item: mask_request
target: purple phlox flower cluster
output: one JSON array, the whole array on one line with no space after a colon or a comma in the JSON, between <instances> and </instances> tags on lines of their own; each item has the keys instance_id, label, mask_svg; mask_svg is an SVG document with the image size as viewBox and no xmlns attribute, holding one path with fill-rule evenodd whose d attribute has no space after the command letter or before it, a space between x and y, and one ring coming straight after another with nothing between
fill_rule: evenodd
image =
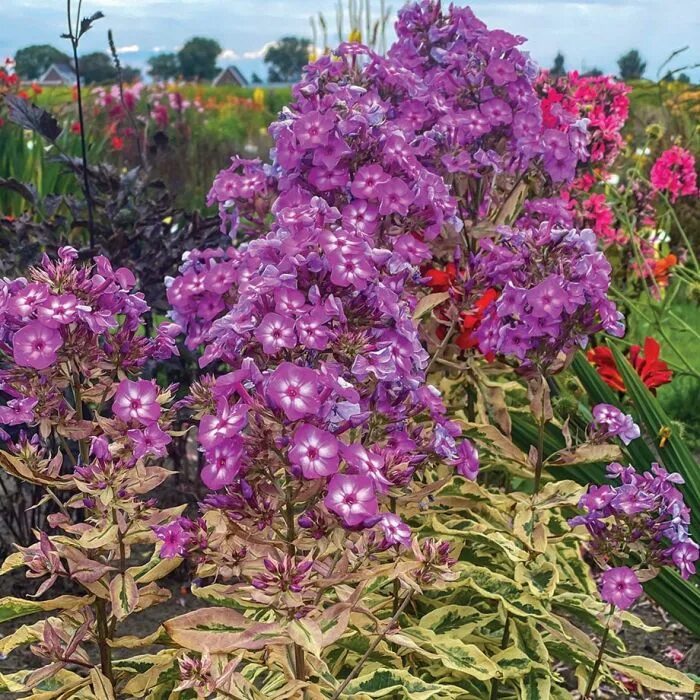
<instances>
[{"instance_id":1,"label":"purple phlox flower cluster","mask_svg":"<svg viewBox=\"0 0 700 700\"><path fill-rule=\"evenodd\" d=\"M486 187L497 175L522 173L533 161L539 162L553 182L570 181L574 176L577 162L587 159L587 121L562 112L555 129L543 124L542 108L535 87L538 69L525 53L517 49L526 39L500 30L489 30L468 7L451 6L443 13L440 2L424 0L407 6L400 11L396 28L398 39L387 54L394 63L410 69L428 87L423 99L402 108L407 113L404 122L417 133L423 151L449 173L462 173L485 180Z\"/></svg>"},{"instance_id":2,"label":"purple phlox flower cluster","mask_svg":"<svg viewBox=\"0 0 700 700\"><path fill-rule=\"evenodd\" d=\"M617 437L626 445L629 445L631 441L640 437L640 429L638 425L634 423L632 416L625 414L617 408L609 404L598 404L592 408L593 421L591 425L591 430L592 436L596 439L606 439Z\"/></svg>"},{"instance_id":3,"label":"purple phlox flower cluster","mask_svg":"<svg viewBox=\"0 0 700 700\"><path fill-rule=\"evenodd\" d=\"M134 291L136 280L127 268L114 269L106 258L97 255L92 265L78 265L77 251L69 246L58 250L58 259L54 261L45 256L40 266L30 270L27 278L0 281L0 390L9 397L6 406L0 407L2 422L13 425L54 417L58 422L67 409L63 391L72 372L76 372L89 377L98 375L97 369L119 368L122 372L137 370L150 358L162 359L178 353L174 338L181 330L171 324L164 324L153 339L144 338L139 331L148 308L142 294Z\"/></svg>"},{"instance_id":4,"label":"purple phlox flower cluster","mask_svg":"<svg viewBox=\"0 0 700 700\"><path fill-rule=\"evenodd\" d=\"M677 485L684 483L682 477L678 474L668 472L657 464L652 464L649 471L638 473L632 466L624 467L618 463L608 465L608 475L619 482L615 485L590 486L578 505L585 512L569 521L573 525L585 525L591 536L590 549L597 561L603 566L629 565L641 570L651 570L664 565L675 566L686 580L695 573L697 560L700 555L700 548L689 536L690 512Z\"/></svg>"},{"instance_id":5,"label":"purple phlox flower cluster","mask_svg":"<svg viewBox=\"0 0 700 700\"><path fill-rule=\"evenodd\" d=\"M591 230L560 229L544 223L535 228L517 229L501 227L499 239L483 239L477 266L487 285L500 290L500 296L485 310L483 319L475 334L481 351L514 358L524 369L534 366L545 369L569 355L579 346L584 348L589 336L595 332L606 331L619 337L624 333L623 317L608 296L611 268L603 253L598 251L595 234Z\"/></svg>"},{"instance_id":6,"label":"purple phlox flower cluster","mask_svg":"<svg viewBox=\"0 0 700 700\"><path fill-rule=\"evenodd\" d=\"M323 499L298 520L309 524L317 537L334 524L353 530L377 527L387 545L408 543L407 527L382 510L390 495L410 489L412 474L430 460L450 462L464 475L474 479L479 466L475 451L460 442L460 427L447 419L438 393L424 382L428 359L412 316L416 301L412 289L421 278L418 266L431 258L428 244L448 222L454 223L455 205L442 178L421 165L419 153L394 122L395 108L370 82L369 73L382 67L390 74L388 63L362 47L344 45L335 58L325 58L310 67L305 79L295 88L295 102L271 128L279 195L272 206L274 218L269 233L234 250L194 252L184 263L181 276L171 282L167 293L174 307L173 319L188 332L189 347L205 344L201 365L224 361L233 371L214 380L192 404L201 418L199 437L205 464L201 477L212 490L225 490L218 500L207 499L207 508L217 502L227 514L254 513L263 522L280 510L267 485L270 469L284 468L292 479L318 483ZM396 94L411 87L410 74L396 77ZM432 431L421 424L426 418L436 424Z\"/></svg>"}]
</instances>

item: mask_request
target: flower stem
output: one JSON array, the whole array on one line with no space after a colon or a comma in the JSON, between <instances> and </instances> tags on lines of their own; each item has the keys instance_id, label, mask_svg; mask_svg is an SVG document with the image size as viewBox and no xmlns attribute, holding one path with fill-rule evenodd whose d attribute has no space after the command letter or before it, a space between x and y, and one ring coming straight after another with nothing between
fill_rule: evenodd
<instances>
[{"instance_id":1,"label":"flower stem","mask_svg":"<svg viewBox=\"0 0 700 700\"><path fill-rule=\"evenodd\" d=\"M544 458L544 441L546 421L543 410L538 423L537 450L537 459L535 468L534 495L538 494L540 489Z\"/></svg>"},{"instance_id":2,"label":"flower stem","mask_svg":"<svg viewBox=\"0 0 700 700\"><path fill-rule=\"evenodd\" d=\"M95 602L96 620L96 629L100 658L100 662L102 674L113 683L111 649L107 642L108 636L108 629L106 608L104 599L96 598Z\"/></svg>"},{"instance_id":3,"label":"flower stem","mask_svg":"<svg viewBox=\"0 0 700 700\"><path fill-rule=\"evenodd\" d=\"M387 633L393 626L408 605L413 595L413 591L411 589L404 597L399 607L390 620L383 632L378 635L340 686L334 693L330 700L338 700L347 686L359 673L361 669L379 644L386 636Z\"/></svg>"},{"instance_id":4,"label":"flower stem","mask_svg":"<svg viewBox=\"0 0 700 700\"><path fill-rule=\"evenodd\" d=\"M510 612L506 610L506 617L505 617L503 634L500 646L501 650L505 650L509 644L510 634ZM490 696L490 700L498 700L499 681L496 677L492 683Z\"/></svg>"},{"instance_id":5,"label":"flower stem","mask_svg":"<svg viewBox=\"0 0 700 700\"><path fill-rule=\"evenodd\" d=\"M615 605L611 605L607 620L605 629L601 638L599 652L595 662L583 696L583 700L587 700L590 696L593 686L598 674L601 665L604 652L610 629L610 626L615 609Z\"/></svg>"}]
</instances>

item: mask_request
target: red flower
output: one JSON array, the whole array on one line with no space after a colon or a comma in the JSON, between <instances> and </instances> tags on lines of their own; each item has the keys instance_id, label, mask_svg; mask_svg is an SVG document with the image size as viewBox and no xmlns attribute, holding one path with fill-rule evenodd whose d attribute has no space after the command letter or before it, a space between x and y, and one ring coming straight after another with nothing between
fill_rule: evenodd
<instances>
[{"instance_id":1,"label":"red flower","mask_svg":"<svg viewBox=\"0 0 700 700\"><path fill-rule=\"evenodd\" d=\"M72 123L71 128L71 132L76 134L80 134L81 132L81 127L80 122L77 121Z\"/></svg>"},{"instance_id":2,"label":"red flower","mask_svg":"<svg viewBox=\"0 0 700 700\"><path fill-rule=\"evenodd\" d=\"M654 338L648 337L644 340L643 355L641 347L637 345L630 347L629 360L648 389L652 390L671 381L673 372L664 361L659 358L660 350L660 345ZM622 392L626 390L621 374L618 370L611 349L605 346L600 346L590 350L587 355L588 359L596 368L600 376L611 388Z\"/></svg>"},{"instance_id":3,"label":"red flower","mask_svg":"<svg viewBox=\"0 0 700 700\"><path fill-rule=\"evenodd\" d=\"M117 151L123 150L124 142L122 138L117 136L113 136L111 140L111 144L113 149Z\"/></svg>"},{"instance_id":4,"label":"red flower","mask_svg":"<svg viewBox=\"0 0 700 700\"><path fill-rule=\"evenodd\" d=\"M436 268L431 268L424 272L423 276L428 280L426 284L436 292L444 292L449 290L457 275L456 266L452 263L448 263L443 271Z\"/></svg>"},{"instance_id":5,"label":"red flower","mask_svg":"<svg viewBox=\"0 0 700 700\"><path fill-rule=\"evenodd\" d=\"M474 331L478 328L483 318L484 312L489 305L498 298L498 292L494 289L490 288L475 302L471 311L461 313L461 327L460 332L455 341L458 346L464 350L478 346L478 341L474 335Z\"/></svg>"}]
</instances>

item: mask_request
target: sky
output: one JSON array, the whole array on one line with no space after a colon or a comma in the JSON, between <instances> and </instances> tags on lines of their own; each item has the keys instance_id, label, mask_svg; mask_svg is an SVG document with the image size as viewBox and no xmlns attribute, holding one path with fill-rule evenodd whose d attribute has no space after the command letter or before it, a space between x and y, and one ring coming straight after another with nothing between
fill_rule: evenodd
<instances>
[{"instance_id":1,"label":"sky","mask_svg":"<svg viewBox=\"0 0 700 700\"><path fill-rule=\"evenodd\" d=\"M457 4L470 4L476 14L492 28L502 28L528 38L524 48L544 67L550 67L558 50L565 55L567 69L587 70L595 67L615 74L617 58L631 48L637 48L647 62L646 77L654 78L660 66L674 50L689 46L671 65L677 67L700 62L700 0L473 0L469 3L459 0ZM83 40L82 51L107 50L106 29L112 29L123 63L143 67L150 56L159 52L175 51L190 37L197 35L215 38L224 49L219 66L234 64L249 78L254 71L265 79L266 71L262 58L268 44L285 35L311 36L310 17L322 12L329 26L331 44L337 41L335 10L338 0L83 0L83 15L102 10L105 16ZM0 59L29 44L49 43L67 51L67 42L58 36L65 31L65 5L63 0L4 0L0 20ZM700 67L687 71L695 82L700 82ZM398 9L403 0L385 0L388 8ZM379 0L370 0L375 16L379 11Z\"/></svg>"}]
</instances>

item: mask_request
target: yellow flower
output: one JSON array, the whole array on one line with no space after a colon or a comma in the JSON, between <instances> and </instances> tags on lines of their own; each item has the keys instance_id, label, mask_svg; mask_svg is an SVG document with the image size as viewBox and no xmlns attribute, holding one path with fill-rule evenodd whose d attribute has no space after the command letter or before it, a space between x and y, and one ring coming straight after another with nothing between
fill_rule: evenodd
<instances>
[{"instance_id":1,"label":"yellow flower","mask_svg":"<svg viewBox=\"0 0 700 700\"><path fill-rule=\"evenodd\" d=\"M254 89L253 94L253 101L255 105L261 109L264 107L265 101L265 93L263 89L258 87Z\"/></svg>"},{"instance_id":2,"label":"yellow flower","mask_svg":"<svg viewBox=\"0 0 700 700\"><path fill-rule=\"evenodd\" d=\"M353 42L362 43L362 34L360 29L355 28L351 30L348 41L352 43Z\"/></svg>"}]
</instances>

